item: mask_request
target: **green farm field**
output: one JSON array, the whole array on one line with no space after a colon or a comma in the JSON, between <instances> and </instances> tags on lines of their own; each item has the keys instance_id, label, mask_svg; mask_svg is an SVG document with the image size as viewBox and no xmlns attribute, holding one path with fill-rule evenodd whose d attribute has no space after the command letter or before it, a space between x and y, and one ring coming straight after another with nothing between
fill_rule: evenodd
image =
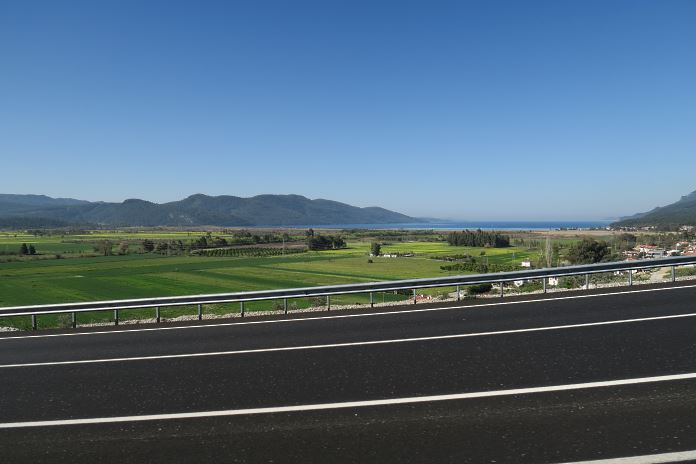
<instances>
[{"instance_id":1,"label":"green farm field","mask_svg":"<svg viewBox=\"0 0 696 464\"><path fill-rule=\"evenodd\" d=\"M382 253L413 252L415 257L391 258L375 257L368 263L369 242L354 241L345 249L280 256L236 258L228 257L175 256L169 257L150 254L134 254L122 256L36 260L0 263L0 306L8 306L199 294L259 290L452 275L457 273L440 270L442 262L431 257L467 253L478 257L483 250L490 263L516 263L528 258L535 258L537 254L518 247L500 249L486 248L455 247L443 242L399 242L382 246ZM332 304L368 303L368 295L351 295L332 298ZM80 315L80 322L105 322L111 320L112 314L105 312ZM60 325L68 322L64 316L40 316L40 325ZM193 307L163 310L163 317L171 317L186 313L193 314ZM231 312L239 307L209 305L204 309L208 313ZM123 318L152 318L149 311L123 311ZM25 329L29 323L28 318L13 318L0 322ZM268 310L273 308L274 302L248 303L247 310ZM377 301L408 297L403 295L377 295ZM294 303L300 308L317 302L298 300ZM443 289L434 289L433 293L441 294Z\"/></svg>"},{"instance_id":2,"label":"green farm field","mask_svg":"<svg viewBox=\"0 0 696 464\"><path fill-rule=\"evenodd\" d=\"M134 242L146 239L159 240L190 240L203 234L201 232L181 231L105 231L86 234L57 235L37 236L22 232L13 233L7 232L0 232L0 256L16 253L22 243L31 244L35 246L39 255L48 254L63 254L88 253L93 251L94 243L100 240L109 240L116 244L123 242ZM223 238L231 238L232 235L218 233L214 234Z\"/></svg>"}]
</instances>

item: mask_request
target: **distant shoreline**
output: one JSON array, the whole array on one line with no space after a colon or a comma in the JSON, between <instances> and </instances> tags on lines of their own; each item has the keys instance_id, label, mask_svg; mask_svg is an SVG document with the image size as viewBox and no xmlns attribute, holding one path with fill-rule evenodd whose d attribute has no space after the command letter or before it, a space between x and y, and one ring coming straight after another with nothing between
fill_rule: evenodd
<instances>
[{"instance_id":1,"label":"distant shoreline","mask_svg":"<svg viewBox=\"0 0 696 464\"><path fill-rule=\"evenodd\" d=\"M260 226L248 228L280 228L303 229L311 228L316 229L353 229L376 230L459 230L470 229L514 231L573 230L579 231L604 228L610 225L613 221L485 221L475 222L448 222L414 223L374 224L329 224L307 225L277 226Z\"/></svg>"}]
</instances>

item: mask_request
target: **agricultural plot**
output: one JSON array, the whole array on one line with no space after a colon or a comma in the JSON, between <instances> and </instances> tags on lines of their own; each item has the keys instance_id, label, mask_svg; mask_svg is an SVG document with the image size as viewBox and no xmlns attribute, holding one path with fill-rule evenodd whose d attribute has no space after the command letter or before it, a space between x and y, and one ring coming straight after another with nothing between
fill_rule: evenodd
<instances>
[{"instance_id":1,"label":"agricultural plot","mask_svg":"<svg viewBox=\"0 0 696 464\"><path fill-rule=\"evenodd\" d=\"M400 242L383 245L383 253L414 253L413 257L403 258L369 257L369 241L348 242L348 248L344 249L260 257L210 256L162 256L154 254L24 261L0 263L0 306L59 303L84 301L245 291L440 276L457 274L439 269L445 263L432 257L459 253L479 256L482 250L489 261L503 263L520 262L533 254L520 248L503 249L456 247L439 242ZM331 304L368 304L368 295L346 295L332 298ZM112 319L111 312L80 314L80 322L106 322ZM41 316L40 324L46 326L67 324L70 320L64 316ZM247 311L278 309L279 302L255 302L247 305ZM208 305L205 313L238 311L238 305ZM161 316L170 317L195 312L193 308L164 309ZM12 325L25 328L29 325L28 318L16 318L11 320L0 320L0 325ZM123 311L123 318L151 318L151 311ZM377 302L408 298L408 295L376 295ZM299 308L323 303L299 299L292 303ZM431 293L442 294L443 289L433 289Z\"/></svg>"},{"instance_id":2,"label":"agricultural plot","mask_svg":"<svg viewBox=\"0 0 696 464\"><path fill-rule=\"evenodd\" d=\"M47 253L54 254L59 254L80 253L92 251L93 247L92 243L72 241L53 236L49 237L38 237L27 235L20 235L16 236L10 235L0 235L0 256L5 256L17 254L22 243L31 244L35 246L38 253L43 254Z\"/></svg>"}]
</instances>

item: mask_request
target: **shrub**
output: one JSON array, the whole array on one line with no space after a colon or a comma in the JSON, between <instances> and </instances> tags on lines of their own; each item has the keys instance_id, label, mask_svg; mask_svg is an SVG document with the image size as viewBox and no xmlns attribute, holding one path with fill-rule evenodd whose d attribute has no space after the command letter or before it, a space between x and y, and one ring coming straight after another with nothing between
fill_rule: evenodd
<instances>
[{"instance_id":1,"label":"shrub","mask_svg":"<svg viewBox=\"0 0 696 464\"><path fill-rule=\"evenodd\" d=\"M475 295L487 293L491 291L493 287L492 284L488 283L483 283L481 284L471 285L467 287L467 291L466 289L468 295Z\"/></svg>"}]
</instances>

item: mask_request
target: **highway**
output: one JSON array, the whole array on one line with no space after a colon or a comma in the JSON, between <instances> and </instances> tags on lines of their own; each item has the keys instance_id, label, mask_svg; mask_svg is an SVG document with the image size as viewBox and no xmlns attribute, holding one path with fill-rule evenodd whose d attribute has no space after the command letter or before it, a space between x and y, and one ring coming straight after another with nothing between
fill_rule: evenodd
<instances>
[{"instance_id":1,"label":"highway","mask_svg":"<svg viewBox=\"0 0 696 464\"><path fill-rule=\"evenodd\" d=\"M621 288L599 291L528 296L524 298L410 306L366 311L342 311L173 325L81 329L0 335L0 462L140 463L145 462L266 462L557 463L580 462L635 463L696 461L696 285L688 282L670 286Z\"/></svg>"}]
</instances>

